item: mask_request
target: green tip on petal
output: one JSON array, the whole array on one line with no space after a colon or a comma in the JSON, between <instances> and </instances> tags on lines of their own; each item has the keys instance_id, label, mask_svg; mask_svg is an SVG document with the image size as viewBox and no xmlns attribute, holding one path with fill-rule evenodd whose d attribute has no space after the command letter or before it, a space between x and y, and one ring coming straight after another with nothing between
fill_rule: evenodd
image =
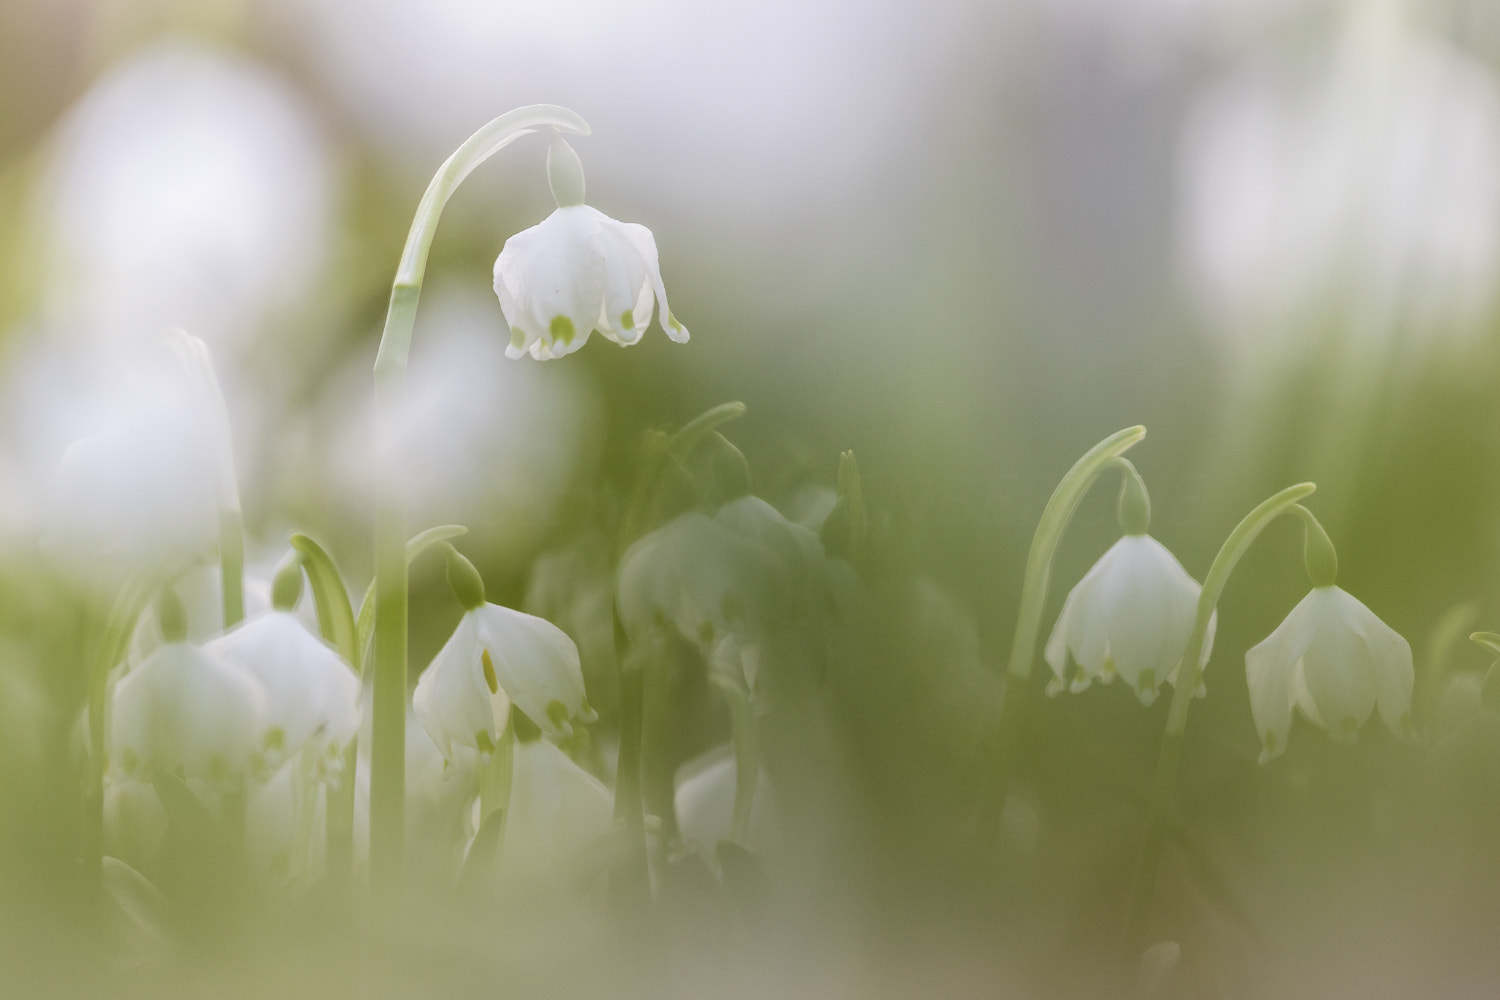
<instances>
[{"instance_id":1,"label":"green tip on petal","mask_svg":"<svg viewBox=\"0 0 1500 1000\"><path fill-rule=\"evenodd\" d=\"M567 316L558 315L553 318L549 326L549 332L554 343L558 343L565 346L570 345L576 334L575 326Z\"/></svg>"},{"instance_id":2,"label":"green tip on petal","mask_svg":"<svg viewBox=\"0 0 1500 1000\"><path fill-rule=\"evenodd\" d=\"M1142 671L1137 680L1137 692L1144 704L1149 705L1155 700L1157 693L1157 688L1154 669L1148 668Z\"/></svg>"},{"instance_id":3,"label":"green tip on petal","mask_svg":"<svg viewBox=\"0 0 1500 1000\"><path fill-rule=\"evenodd\" d=\"M513 327L511 331L510 342L511 347L516 350L523 350L526 346L526 335L524 331L518 327Z\"/></svg>"},{"instance_id":4,"label":"green tip on petal","mask_svg":"<svg viewBox=\"0 0 1500 1000\"><path fill-rule=\"evenodd\" d=\"M623 329L633 329L635 325L633 314L633 310L627 309L620 315L620 323Z\"/></svg>"}]
</instances>

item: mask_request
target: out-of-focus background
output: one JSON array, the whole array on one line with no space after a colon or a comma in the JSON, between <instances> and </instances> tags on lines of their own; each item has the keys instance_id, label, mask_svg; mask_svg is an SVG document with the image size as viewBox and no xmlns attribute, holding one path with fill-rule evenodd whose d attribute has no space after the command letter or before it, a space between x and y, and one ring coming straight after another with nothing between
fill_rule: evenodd
<instances>
[{"instance_id":1,"label":"out-of-focus background","mask_svg":"<svg viewBox=\"0 0 1500 1000\"><path fill-rule=\"evenodd\" d=\"M1447 674L1476 677L1484 657L1437 639L1500 623L1500 7L1488 0L776 0L751 5L664 0L13 0L0 7L0 541L22 563L42 548L96 578L184 528L125 468L81 499L59 495L63 451L153 390L120 374L124 346L179 325L207 341L228 399L253 567L275 563L290 529L314 531L356 572L368 574L370 370L394 265L421 190L445 155L488 117L533 101L569 105L594 127L578 142L592 206L654 230L673 309L694 335L682 348L655 331L629 352L600 341L562 363L510 362L489 271L504 239L550 212L542 141L527 138L478 171L453 201L437 239L415 337L409 421L413 524L467 523L497 597L518 604L530 568L619 472L642 429L740 398L750 411L733 430L766 497L786 504L801 485L831 484L841 449L858 455L866 497L903 531L909 559L971 623L981 669L998 673L1010 640L1026 549L1046 495L1078 454L1116 427L1145 423L1151 435L1131 454L1154 494L1154 531L1198 578L1242 512L1279 487L1304 479L1341 555L1341 582L1412 642L1421 711L1438 712ZM1392 970L1477 988L1497 971L1459 933L1495 916L1494 804L1477 791L1436 811L1461 848L1415 823L1420 789L1388 787L1412 755L1372 730L1356 753L1312 737L1270 769L1256 769L1240 654L1277 624L1304 590L1296 531L1284 525L1268 533L1225 596L1207 700L1194 709L1182 795L1208 842L1253 873L1233 891L1276 964L1270 995L1391 996ZM1040 706L1034 754L1023 773L1054 868L1005 888L1037 899L1038 917L961 931L938 908L953 870L911 862L861 906L930 931L894 981L986 968L995 926L1054 950L1006 969L1068 993L1066 953L1109 935L1134 841L1104 832L1135 815L1165 713L1109 688ZM894 804L941 779L882 759L905 746L901 673L875 677L847 742L873 776L859 800L878 824L856 866L929 850L942 839ZM1112 502L1098 490L1058 558L1053 605L1114 537ZM41 667L6 674L7 719L51 695ZM18 650L41 610L17 598L0 613ZM457 613L416 629L412 663L425 665ZM1241 947L1239 926L1202 933L1221 954ZM14 721L0 735L13 761L33 751ZM13 844L41 836L10 818ZM941 827L944 796L924 816Z\"/></svg>"}]
</instances>

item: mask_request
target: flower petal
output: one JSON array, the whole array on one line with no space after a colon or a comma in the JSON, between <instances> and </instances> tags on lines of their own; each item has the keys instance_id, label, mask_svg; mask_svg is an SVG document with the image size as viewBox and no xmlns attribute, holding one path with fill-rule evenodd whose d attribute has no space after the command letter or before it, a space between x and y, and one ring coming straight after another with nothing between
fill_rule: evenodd
<instances>
[{"instance_id":1,"label":"flower petal","mask_svg":"<svg viewBox=\"0 0 1500 1000\"><path fill-rule=\"evenodd\" d=\"M489 686L485 674L485 648L480 639L473 611L466 612L455 631L420 678L413 695L413 708L420 723L447 760L452 760L458 747L482 749L485 741L493 747L507 724L510 704L504 688Z\"/></svg>"},{"instance_id":2,"label":"flower petal","mask_svg":"<svg viewBox=\"0 0 1500 1000\"><path fill-rule=\"evenodd\" d=\"M494 286L513 338L506 354L514 358L528 351L537 359L560 357L580 348L596 325L604 300L607 243L602 239L598 213L584 205L559 208L541 223L508 238L495 263Z\"/></svg>"},{"instance_id":3,"label":"flower petal","mask_svg":"<svg viewBox=\"0 0 1500 1000\"><path fill-rule=\"evenodd\" d=\"M486 604L467 613L474 621L478 640L489 654L496 683L520 711L544 731L556 737L571 734L570 719L592 720L595 716L586 699L579 655L575 644L563 631L544 619L492 604Z\"/></svg>"},{"instance_id":4,"label":"flower petal","mask_svg":"<svg viewBox=\"0 0 1500 1000\"><path fill-rule=\"evenodd\" d=\"M1272 634L1246 653L1246 671L1253 719L1262 742L1261 764L1280 755L1286 747L1292 719L1291 712L1295 697L1293 690L1293 673L1316 636L1322 601L1316 589L1299 602Z\"/></svg>"},{"instance_id":5,"label":"flower petal","mask_svg":"<svg viewBox=\"0 0 1500 1000\"><path fill-rule=\"evenodd\" d=\"M663 281L660 274L659 257L654 237L647 227L632 223L615 223L619 231L634 247L644 263L654 289L659 309L657 315L660 325L670 338L679 343L688 342L689 331L677 321L670 311ZM647 320L641 316L641 323Z\"/></svg>"}]
</instances>

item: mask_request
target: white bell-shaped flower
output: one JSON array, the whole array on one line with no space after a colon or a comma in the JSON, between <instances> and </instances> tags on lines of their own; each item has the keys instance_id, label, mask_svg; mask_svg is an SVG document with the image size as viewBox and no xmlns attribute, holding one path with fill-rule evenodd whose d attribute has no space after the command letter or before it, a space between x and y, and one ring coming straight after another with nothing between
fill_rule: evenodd
<instances>
[{"instance_id":1,"label":"white bell-shaped flower","mask_svg":"<svg viewBox=\"0 0 1500 1000\"><path fill-rule=\"evenodd\" d=\"M759 498L746 495L723 505L711 518L699 512L687 512L636 542L621 560L618 589L620 614L627 630L639 635L662 621L672 623L686 639L709 647L726 635L733 635L745 646L762 639L765 630L821 609L824 561L822 546L814 532L783 517L774 507Z\"/></svg>"},{"instance_id":2,"label":"white bell-shaped flower","mask_svg":"<svg viewBox=\"0 0 1500 1000\"><path fill-rule=\"evenodd\" d=\"M608 788L545 738L518 742L514 746L512 781L501 856L501 872L514 877L531 877L542 871L558 870L609 835L613 827L613 798Z\"/></svg>"},{"instance_id":3,"label":"white bell-shaped flower","mask_svg":"<svg viewBox=\"0 0 1500 1000\"><path fill-rule=\"evenodd\" d=\"M1334 737L1353 742L1361 725L1377 706L1386 724L1399 738L1415 738L1410 715L1414 676L1411 649L1406 640L1379 619L1365 605L1337 586L1318 586L1302 599L1272 634L1245 654L1252 714L1262 742L1261 764L1284 752L1295 708Z\"/></svg>"},{"instance_id":4,"label":"white bell-shaped flower","mask_svg":"<svg viewBox=\"0 0 1500 1000\"><path fill-rule=\"evenodd\" d=\"M47 546L70 563L97 571L99 563L116 570L186 566L216 548L220 539L220 517L240 508L226 405L203 341L176 329L145 348L121 350L101 398L79 404L91 431L73 442L62 454L45 516Z\"/></svg>"},{"instance_id":5,"label":"white bell-shaped flower","mask_svg":"<svg viewBox=\"0 0 1500 1000\"><path fill-rule=\"evenodd\" d=\"M537 360L564 356L580 348L594 330L620 345L636 344L648 327L655 303L661 325L674 341L686 342L689 332L669 313L654 237L644 225L618 222L586 204L561 206L542 222L509 238L494 266L494 286L512 337L506 354L515 359L528 352Z\"/></svg>"},{"instance_id":6,"label":"white bell-shaped flower","mask_svg":"<svg viewBox=\"0 0 1500 1000\"><path fill-rule=\"evenodd\" d=\"M266 702L264 686L251 674L218 655L183 641L164 643L115 685L110 719L112 760L126 776L148 776L156 768L213 784L230 784L256 763L265 732Z\"/></svg>"},{"instance_id":7,"label":"white bell-shaped flower","mask_svg":"<svg viewBox=\"0 0 1500 1000\"><path fill-rule=\"evenodd\" d=\"M310 745L324 773L338 766L341 753L358 730L360 683L352 668L327 644L312 634L291 611L275 610L246 621L205 647L258 678L266 692L266 755L268 766L275 767Z\"/></svg>"},{"instance_id":8,"label":"white bell-shaped flower","mask_svg":"<svg viewBox=\"0 0 1500 1000\"><path fill-rule=\"evenodd\" d=\"M419 680L412 699L416 715L446 759L453 759L455 747L491 750L506 727L512 704L546 733L563 737L571 733L570 719L593 720L596 716L586 699L578 651L570 637L543 619L485 602L466 611L454 632Z\"/></svg>"},{"instance_id":9,"label":"white bell-shaped flower","mask_svg":"<svg viewBox=\"0 0 1500 1000\"><path fill-rule=\"evenodd\" d=\"M1055 676L1048 686L1048 694L1059 694L1065 687L1077 693L1097 679L1108 684L1117 674L1137 693L1144 705L1153 703L1163 681L1174 681L1193 629L1201 589L1169 551L1147 534L1127 534L1108 550L1070 592L1045 649L1045 657ZM1216 614L1210 620L1199 666L1207 665L1216 626ZM1077 670L1070 678L1066 669L1071 659Z\"/></svg>"},{"instance_id":10,"label":"white bell-shaped flower","mask_svg":"<svg viewBox=\"0 0 1500 1000\"><path fill-rule=\"evenodd\" d=\"M731 839L736 790L738 778L735 758L730 748L718 748L683 766L679 775L674 799L679 831L684 849L699 855L711 869L718 870L717 847L721 840ZM749 817L745 848L761 857L779 847L780 820L776 799L767 774L762 769L757 776Z\"/></svg>"},{"instance_id":11,"label":"white bell-shaped flower","mask_svg":"<svg viewBox=\"0 0 1500 1000\"><path fill-rule=\"evenodd\" d=\"M689 332L670 314L653 235L645 226L617 221L584 204L583 168L576 154L560 135L553 135L548 155L548 175L558 208L541 223L509 238L494 265L494 285L512 338L506 354L514 359L529 351L538 360L563 356L579 349L594 330L623 346L637 343L649 325L655 307L660 325L674 341L686 342Z\"/></svg>"}]
</instances>

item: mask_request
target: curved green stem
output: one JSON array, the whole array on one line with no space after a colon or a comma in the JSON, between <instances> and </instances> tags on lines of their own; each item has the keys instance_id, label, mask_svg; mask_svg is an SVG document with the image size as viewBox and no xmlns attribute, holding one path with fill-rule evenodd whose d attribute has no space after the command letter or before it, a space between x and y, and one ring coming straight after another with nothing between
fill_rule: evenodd
<instances>
[{"instance_id":1,"label":"curved green stem","mask_svg":"<svg viewBox=\"0 0 1500 1000\"><path fill-rule=\"evenodd\" d=\"M1144 438L1147 430L1142 426L1132 426L1113 433L1084 454L1061 479L1044 509L1029 552L999 717L993 732L990 781L978 813L976 833L981 851L988 851L996 841L1025 713L1026 693L1034 661L1054 555L1080 502L1101 473L1126 451Z\"/></svg>"},{"instance_id":2,"label":"curved green stem","mask_svg":"<svg viewBox=\"0 0 1500 1000\"><path fill-rule=\"evenodd\" d=\"M1145 928L1179 768L1188 711L1202 676L1202 660L1209 627L1224 587L1236 565L1260 532L1279 515L1303 510L1297 503L1315 491L1315 484L1303 483L1286 488L1255 507L1228 536L1211 565L1200 592L1194 627L1179 665L1150 800L1145 837L1140 852L1126 914L1122 941L1125 955L1133 960L1144 945Z\"/></svg>"},{"instance_id":3,"label":"curved green stem","mask_svg":"<svg viewBox=\"0 0 1500 1000\"><path fill-rule=\"evenodd\" d=\"M442 210L460 183L481 163L519 137L543 127L588 135L588 125L573 112L557 106L535 105L508 112L479 129L443 163L426 190L416 212L393 283L389 309L375 364L375 394L380 471L375 508L375 587L374 696L371 756L370 859L372 885L389 900L400 894L404 863L404 755L407 667L406 501L397 486L401 479L394 451L396 422L405 394L407 358L428 255Z\"/></svg>"}]
</instances>

